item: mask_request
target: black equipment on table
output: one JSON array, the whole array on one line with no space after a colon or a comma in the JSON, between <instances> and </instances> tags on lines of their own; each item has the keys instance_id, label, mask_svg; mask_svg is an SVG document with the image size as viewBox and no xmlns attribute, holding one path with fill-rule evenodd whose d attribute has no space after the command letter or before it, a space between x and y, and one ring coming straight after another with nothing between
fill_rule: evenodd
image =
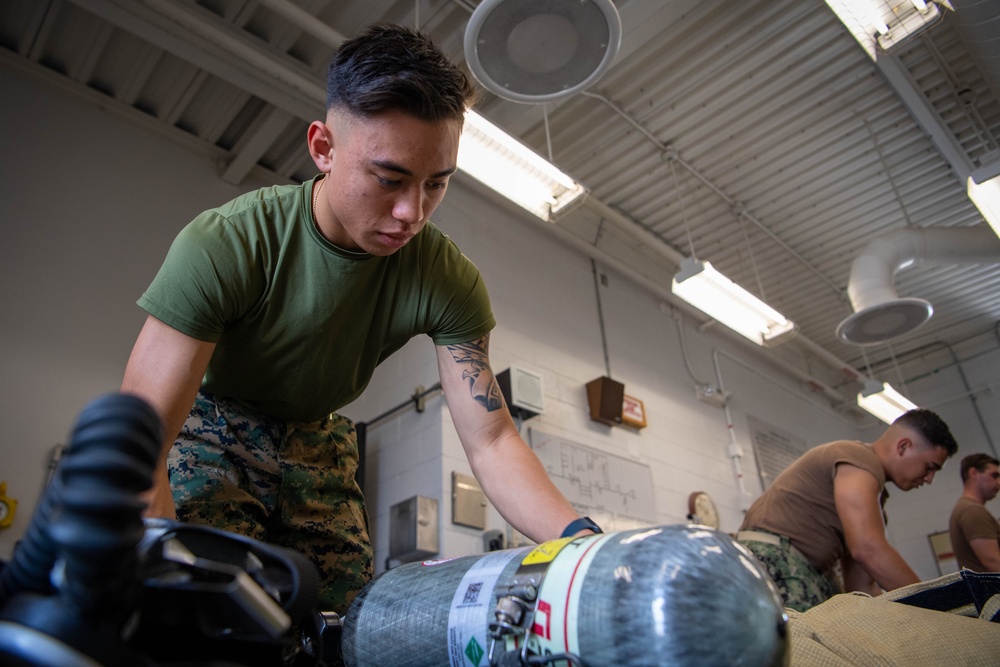
<instances>
[{"instance_id":1,"label":"black equipment on table","mask_svg":"<svg viewBox=\"0 0 1000 667\"><path fill-rule=\"evenodd\" d=\"M339 664L339 616L317 611L319 580L315 566L303 554L227 532L141 516L145 506L139 495L150 488L161 444L162 428L158 416L144 400L128 394L109 394L94 401L80 414L68 446L22 540L0 572L0 664L21 667L330 667Z\"/></svg>"}]
</instances>

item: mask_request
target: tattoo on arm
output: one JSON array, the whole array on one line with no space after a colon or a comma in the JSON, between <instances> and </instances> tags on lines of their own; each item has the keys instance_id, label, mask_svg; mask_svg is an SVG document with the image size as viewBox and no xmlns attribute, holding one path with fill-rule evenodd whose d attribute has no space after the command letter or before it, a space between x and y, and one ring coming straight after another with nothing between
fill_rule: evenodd
<instances>
[{"instance_id":1,"label":"tattoo on arm","mask_svg":"<svg viewBox=\"0 0 1000 667\"><path fill-rule=\"evenodd\" d=\"M462 379L468 380L472 398L481 404L490 412L503 408L503 403L501 393L489 363L488 354L488 348L489 336L487 335L471 342L446 346L457 364L463 364Z\"/></svg>"}]
</instances>

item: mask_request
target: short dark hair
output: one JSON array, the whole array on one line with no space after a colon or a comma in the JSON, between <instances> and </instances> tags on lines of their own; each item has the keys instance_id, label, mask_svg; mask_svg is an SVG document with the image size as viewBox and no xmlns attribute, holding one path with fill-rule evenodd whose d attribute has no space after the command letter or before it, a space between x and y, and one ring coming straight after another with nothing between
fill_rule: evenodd
<instances>
[{"instance_id":1,"label":"short dark hair","mask_svg":"<svg viewBox=\"0 0 1000 667\"><path fill-rule=\"evenodd\" d=\"M969 471L973 468L980 472L984 471L988 465L1000 465L1000 461L996 458L984 453L977 453L968 455L962 459L960 468L961 478L964 484L968 479L969 475Z\"/></svg>"},{"instance_id":2,"label":"short dark hair","mask_svg":"<svg viewBox=\"0 0 1000 667\"><path fill-rule=\"evenodd\" d=\"M958 445L948 426L937 414L930 410L919 408L908 411L896 419L892 424L903 426L919 433L930 442L933 446L946 448L949 458L957 452Z\"/></svg>"},{"instance_id":3,"label":"short dark hair","mask_svg":"<svg viewBox=\"0 0 1000 667\"><path fill-rule=\"evenodd\" d=\"M327 82L327 109L340 108L359 116L370 117L386 111L399 110L426 121L462 120L466 110L475 103L476 91L468 76L445 56L429 37L415 30L390 24L375 24L363 33L343 43L330 61Z\"/></svg>"}]
</instances>

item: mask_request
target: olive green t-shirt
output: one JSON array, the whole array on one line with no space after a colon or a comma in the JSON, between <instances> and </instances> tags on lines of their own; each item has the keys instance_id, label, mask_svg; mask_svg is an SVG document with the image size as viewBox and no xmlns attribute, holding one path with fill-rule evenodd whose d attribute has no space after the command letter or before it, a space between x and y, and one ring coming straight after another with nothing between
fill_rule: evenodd
<instances>
[{"instance_id":1,"label":"olive green t-shirt","mask_svg":"<svg viewBox=\"0 0 1000 667\"><path fill-rule=\"evenodd\" d=\"M863 442L841 440L817 446L809 450L778 475L767 489L752 505L746 513L741 530L759 529L786 536L820 572L824 572L845 554L846 543L842 524L836 510L834 495L834 479L838 464L848 464L870 472L878 483L880 496L885 487L886 479L884 470L872 448Z\"/></svg>"},{"instance_id":2,"label":"olive green t-shirt","mask_svg":"<svg viewBox=\"0 0 1000 667\"><path fill-rule=\"evenodd\" d=\"M176 237L159 272L137 303L152 316L196 339L218 343L202 384L203 390L242 402L276 419L302 422L321 419L357 398L368 384L376 366L417 334L428 334L437 345L467 342L483 336L495 326L486 288L476 266L431 222L403 248L386 258L346 251L329 243L315 228L310 210L315 179L300 185L280 185L251 192L199 215Z\"/></svg>"}]
</instances>

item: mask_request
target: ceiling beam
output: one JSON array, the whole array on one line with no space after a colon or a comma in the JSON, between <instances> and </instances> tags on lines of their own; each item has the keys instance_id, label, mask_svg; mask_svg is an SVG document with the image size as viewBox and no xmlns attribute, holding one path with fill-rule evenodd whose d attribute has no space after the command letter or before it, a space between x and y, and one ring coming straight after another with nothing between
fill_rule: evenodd
<instances>
[{"instance_id":1,"label":"ceiling beam","mask_svg":"<svg viewBox=\"0 0 1000 667\"><path fill-rule=\"evenodd\" d=\"M322 116L325 102L325 87L308 68L289 58L275 52L250 36L236 31L228 24L206 10L169 0L68 0L84 9L208 72L293 115L306 120Z\"/></svg>"},{"instance_id":2,"label":"ceiling beam","mask_svg":"<svg viewBox=\"0 0 1000 667\"><path fill-rule=\"evenodd\" d=\"M919 127L927 134L951 167L962 186L973 169L972 163L951 132L913 81L910 74L902 64L898 57L887 54L879 53L876 63L876 68L894 91Z\"/></svg>"},{"instance_id":3,"label":"ceiling beam","mask_svg":"<svg viewBox=\"0 0 1000 667\"><path fill-rule=\"evenodd\" d=\"M221 175L223 180L235 185L241 184L246 177L258 163L260 159L295 119L292 115L281 109L274 107L269 107L257 120L253 127L243 136L238 146L234 149L232 158L227 165Z\"/></svg>"}]
</instances>

